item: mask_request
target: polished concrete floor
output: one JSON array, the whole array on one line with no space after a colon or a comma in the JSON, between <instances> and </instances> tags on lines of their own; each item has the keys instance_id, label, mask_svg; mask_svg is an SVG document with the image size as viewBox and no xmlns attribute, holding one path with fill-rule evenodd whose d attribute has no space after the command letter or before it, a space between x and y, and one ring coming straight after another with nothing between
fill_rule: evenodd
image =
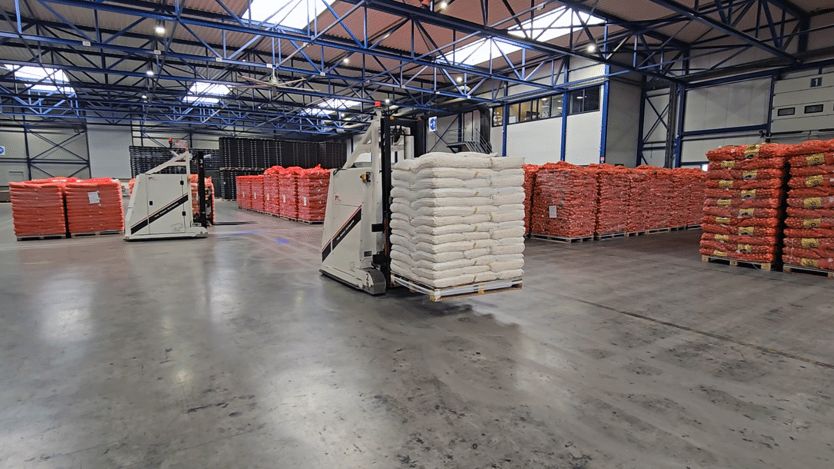
<instances>
[{"instance_id":1,"label":"polished concrete floor","mask_svg":"<svg viewBox=\"0 0 834 469\"><path fill-rule=\"evenodd\" d=\"M30 468L834 468L834 284L829 279L701 263L697 250L698 231L565 246L529 240L523 290L436 304L402 290L377 299L319 276L317 263L321 229L236 210L232 204L221 203L219 219L250 220L256 224L217 227L203 240L127 243L117 237L16 243L8 204L0 206L0 468Z\"/></svg>"}]
</instances>

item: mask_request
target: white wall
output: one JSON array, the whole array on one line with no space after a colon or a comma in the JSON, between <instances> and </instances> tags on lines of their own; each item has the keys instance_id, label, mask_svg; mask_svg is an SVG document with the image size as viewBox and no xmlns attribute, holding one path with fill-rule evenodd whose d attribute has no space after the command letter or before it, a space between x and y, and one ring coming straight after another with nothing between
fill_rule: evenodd
<instances>
[{"instance_id":1,"label":"white wall","mask_svg":"<svg viewBox=\"0 0 834 469\"><path fill-rule=\"evenodd\" d=\"M601 131L602 119L602 111L567 116L567 122L565 156L566 162L578 165L586 165L600 162Z\"/></svg>"},{"instance_id":2,"label":"white wall","mask_svg":"<svg viewBox=\"0 0 834 469\"><path fill-rule=\"evenodd\" d=\"M7 186L9 181L16 181L21 179L21 174L24 180L75 175L79 178L90 178L89 170L83 169L84 164L73 164L36 162L30 173L25 162L18 163L8 161L14 159L25 159L27 155L27 140L21 127L0 128L0 146L5 146L5 155L0 158L0 186ZM68 160L74 163L82 163L88 156L86 136L83 131L77 132L71 128L37 128L28 132L28 156L33 159L50 161L63 160Z\"/></svg>"},{"instance_id":3,"label":"white wall","mask_svg":"<svg viewBox=\"0 0 834 469\"><path fill-rule=\"evenodd\" d=\"M526 163L535 164L543 164L549 162L556 162L560 160L561 144L561 118L546 119L516 124L507 126L507 156L519 156L524 157ZM494 127L492 135L493 147L500 153L502 138L502 127Z\"/></svg>"},{"instance_id":4,"label":"white wall","mask_svg":"<svg viewBox=\"0 0 834 469\"><path fill-rule=\"evenodd\" d=\"M120 127L109 129L105 127L90 126L87 137L89 147L90 161L92 177L97 178L102 177L127 179L131 176L129 147L132 141L130 128Z\"/></svg>"},{"instance_id":5,"label":"white wall","mask_svg":"<svg viewBox=\"0 0 834 469\"><path fill-rule=\"evenodd\" d=\"M770 78L764 78L719 86L694 89L687 92L683 127L682 132L690 131L744 126L762 124L767 122L768 110L771 88L771 82Z\"/></svg>"},{"instance_id":6,"label":"white wall","mask_svg":"<svg viewBox=\"0 0 834 469\"><path fill-rule=\"evenodd\" d=\"M637 115L640 109L641 91L639 86L616 81L610 81L609 87L608 115L605 158L605 162L611 164L620 164L630 167L635 165L638 146L639 120Z\"/></svg>"}]
</instances>

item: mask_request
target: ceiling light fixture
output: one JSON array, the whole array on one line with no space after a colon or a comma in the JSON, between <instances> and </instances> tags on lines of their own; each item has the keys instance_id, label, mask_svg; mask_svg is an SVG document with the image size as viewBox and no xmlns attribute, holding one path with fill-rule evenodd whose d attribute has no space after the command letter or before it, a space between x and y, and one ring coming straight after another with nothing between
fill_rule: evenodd
<instances>
[{"instance_id":1,"label":"ceiling light fixture","mask_svg":"<svg viewBox=\"0 0 834 469\"><path fill-rule=\"evenodd\" d=\"M457 82L460 83L463 81L463 78L459 76L456 79Z\"/></svg>"},{"instance_id":2,"label":"ceiling light fixture","mask_svg":"<svg viewBox=\"0 0 834 469\"><path fill-rule=\"evenodd\" d=\"M141 96L143 100L145 100L149 97L147 95L143 95Z\"/></svg>"},{"instance_id":3,"label":"ceiling light fixture","mask_svg":"<svg viewBox=\"0 0 834 469\"><path fill-rule=\"evenodd\" d=\"M160 22L156 24L155 29L155 33L160 36L162 36L167 32L163 23Z\"/></svg>"},{"instance_id":4,"label":"ceiling light fixture","mask_svg":"<svg viewBox=\"0 0 834 469\"><path fill-rule=\"evenodd\" d=\"M348 64L349 62L349 58L345 57L343 60L344 65L345 64Z\"/></svg>"},{"instance_id":5,"label":"ceiling light fixture","mask_svg":"<svg viewBox=\"0 0 834 469\"><path fill-rule=\"evenodd\" d=\"M440 3L439 8L440 10L444 10L448 7L448 3L444 1Z\"/></svg>"},{"instance_id":6,"label":"ceiling light fixture","mask_svg":"<svg viewBox=\"0 0 834 469\"><path fill-rule=\"evenodd\" d=\"M589 53L593 53L596 52L596 48L595 44L591 44L587 46L587 50Z\"/></svg>"},{"instance_id":7,"label":"ceiling light fixture","mask_svg":"<svg viewBox=\"0 0 834 469\"><path fill-rule=\"evenodd\" d=\"M391 103L391 99L390 98L386 98L385 101L386 104L390 104Z\"/></svg>"},{"instance_id":8,"label":"ceiling light fixture","mask_svg":"<svg viewBox=\"0 0 834 469\"><path fill-rule=\"evenodd\" d=\"M150 77L154 76L155 73L153 69L152 68L148 68L146 71L146 75Z\"/></svg>"}]
</instances>

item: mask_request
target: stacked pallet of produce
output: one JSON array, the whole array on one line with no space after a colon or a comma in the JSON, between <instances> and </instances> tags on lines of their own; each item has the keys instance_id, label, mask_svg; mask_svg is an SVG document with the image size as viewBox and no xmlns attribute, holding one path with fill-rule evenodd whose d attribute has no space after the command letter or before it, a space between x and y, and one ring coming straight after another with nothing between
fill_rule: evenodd
<instances>
[{"instance_id":1,"label":"stacked pallet of produce","mask_svg":"<svg viewBox=\"0 0 834 469\"><path fill-rule=\"evenodd\" d=\"M525 233L529 234L531 229L532 203L533 193L536 175L540 165L528 164L524 164L522 168L524 172L524 184L525 198L524 202L525 208L525 215L524 219L525 225Z\"/></svg>"},{"instance_id":2,"label":"stacked pallet of produce","mask_svg":"<svg viewBox=\"0 0 834 469\"><path fill-rule=\"evenodd\" d=\"M691 168L693 169L686 169L687 178L689 179L688 194L679 194L683 198L687 198L688 201L687 216L685 225L700 225L703 214L703 209L704 201L706 197L705 193L707 176L705 172L700 169Z\"/></svg>"},{"instance_id":3,"label":"stacked pallet of produce","mask_svg":"<svg viewBox=\"0 0 834 469\"><path fill-rule=\"evenodd\" d=\"M596 218L595 234L600 235L623 233L627 231L628 213L628 196L630 181L627 168L605 164L600 165L591 165L591 169L595 170L599 189L598 208Z\"/></svg>"},{"instance_id":4,"label":"stacked pallet of produce","mask_svg":"<svg viewBox=\"0 0 834 469\"><path fill-rule=\"evenodd\" d=\"M124 217L120 184L115 180L104 178L100 178L67 183L65 193L68 230L70 234L84 234L122 231L124 226Z\"/></svg>"},{"instance_id":5,"label":"stacked pallet of produce","mask_svg":"<svg viewBox=\"0 0 834 469\"><path fill-rule=\"evenodd\" d=\"M655 205L652 200L654 196L653 187L648 181L651 174L647 171L634 169L628 171L628 175L629 183L627 197L627 231L631 233L643 231L649 229L649 221L646 215L653 210Z\"/></svg>"},{"instance_id":6,"label":"stacked pallet of produce","mask_svg":"<svg viewBox=\"0 0 834 469\"><path fill-rule=\"evenodd\" d=\"M430 153L418 158L397 162L392 173L391 268L393 274L432 288L446 288L500 280L520 280L523 273L524 227L524 175L522 158L506 157L494 158L479 153L462 153L456 154Z\"/></svg>"},{"instance_id":7,"label":"stacked pallet of produce","mask_svg":"<svg viewBox=\"0 0 834 469\"><path fill-rule=\"evenodd\" d=\"M790 172L786 226L783 247L783 261L786 266L800 267L834 272L834 152L834 140L826 141L813 140L794 146L791 150L792 157L789 158Z\"/></svg>"},{"instance_id":8,"label":"stacked pallet of produce","mask_svg":"<svg viewBox=\"0 0 834 469\"><path fill-rule=\"evenodd\" d=\"M543 164L537 172L533 200L531 226L532 234L560 238L575 238L593 236L595 230L598 193L598 183L594 170L576 166L564 162Z\"/></svg>"},{"instance_id":9,"label":"stacked pallet of produce","mask_svg":"<svg viewBox=\"0 0 834 469\"><path fill-rule=\"evenodd\" d=\"M281 200L279 186L279 172L285 168L278 166L274 166L264 171L264 188L265 210L268 213L279 215L280 213Z\"/></svg>"},{"instance_id":10,"label":"stacked pallet of produce","mask_svg":"<svg viewBox=\"0 0 834 469\"><path fill-rule=\"evenodd\" d=\"M281 199L280 204L280 215L293 219L298 218L298 178L302 168L295 166L284 168L279 172L279 194Z\"/></svg>"},{"instance_id":11,"label":"stacked pallet of produce","mask_svg":"<svg viewBox=\"0 0 834 469\"><path fill-rule=\"evenodd\" d=\"M252 207L250 176L236 176L237 199L238 207L245 209L251 209Z\"/></svg>"},{"instance_id":12,"label":"stacked pallet of produce","mask_svg":"<svg viewBox=\"0 0 834 469\"><path fill-rule=\"evenodd\" d=\"M251 195L251 209L256 211L265 212L264 175L255 175L253 176L249 176L250 189Z\"/></svg>"},{"instance_id":13,"label":"stacked pallet of produce","mask_svg":"<svg viewBox=\"0 0 834 469\"><path fill-rule=\"evenodd\" d=\"M710 162L707 173L706 195L702 227L704 231L701 241L701 255L766 264L776 261L779 247L778 239L783 216L783 195L785 154L783 146L768 144L724 147L708 152L707 157Z\"/></svg>"},{"instance_id":14,"label":"stacked pallet of produce","mask_svg":"<svg viewBox=\"0 0 834 469\"><path fill-rule=\"evenodd\" d=\"M299 173L297 186L298 196L298 214L297 216L300 220L312 222L323 221L325 217L326 207L330 177L330 170L322 169L320 165L314 168L304 169Z\"/></svg>"},{"instance_id":15,"label":"stacked pallet of produce","mask_svg":"<svg viewBox=\"0 0 834 469\"><path fill-rule=\"evenodd\" d=\"M57 180L41 180L21 182L9 182L15 236L19 238L24 238L50 236L65 236L67 231L64 195L66 182L62 179Z\"/></svg>"},{"instance_id":16,"label":"stacked pallet of produce","mask_svg":"<svg viewBox=\"0 0 834 469\"><path fill-rule=\"evenodd\" d=\"M215 189L213 183L212 178L206 177L204 182L205 186L205 195L207 218L210 223L214 223L215 205ZM199 188L198 179L198 175L192 174L190 177L190 183L192 195L192 213L196 217L199 212L199 199L198 192Z\"/></svg>"}]
</instances>

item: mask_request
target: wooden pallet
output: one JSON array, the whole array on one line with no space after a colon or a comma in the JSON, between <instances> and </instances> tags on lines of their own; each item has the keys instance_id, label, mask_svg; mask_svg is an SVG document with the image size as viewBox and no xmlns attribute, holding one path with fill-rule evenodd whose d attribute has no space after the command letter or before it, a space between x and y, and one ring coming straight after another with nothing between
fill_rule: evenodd
<instances>
[{"instance_id":1,"label":"wooden pallet","mask_svg":"<svg viewBox=\"0 0 834 469\"><path fill-rule=\"evenodd\" d=\"M63 239L67 238L66 234L57 234L55 235L48 235L26 236L18 236L16 241L23 241L42 240L59 239Z\"/></svg>"},{"instance_id":2,"label":"wooden pallet","mask_svg":"<svg viewBox=\"0 0 834 469\"><path fill-rule=\"evenodd\" d=\"M646 235L659 234L664 233L668 233L672 231L672 228L660 228L658 229L644 230L626 233L628 237Z\"/></svg>"},{"instance_id":3,"label":"wooden pallet","mask_svg":"<svg viewBox=\"0 0 834 469\"><path fill-rule=\"evenodd\" d=\"M325 222L322 220L306 220L299 218L294 221L311 225L315 225L322 224Z\"/></svg>"},{"instance_id":4,"label":"wooden pallet","mask_svg":"<svg viewBox=\"0 0 834 469\"><path fill-rule=\"evenodd\" d=\"M696 224L692 225L688 225L683 229L688 230L697 230L701 229L701 225L699 224Z\"/></svg>"},{"instance_id":5,"label":"wooden pallet","mask_svg":"<svg viewBox=\"0 0 834 469\"><path fill-rule=\"evenodd\" d=\"M463 298L490 293L495 293L514 290L518 290L522 288L522 279L498 280L444 288L436 288L428 286L419 282L396 275L391 275L392 284L404 286L411 291L428 295L430 300L436 302L444 300Z\"/></svg>"},{"instance_id":6,"label":"wooden pallet","mask_svg":"<svg viewBox=\"0 0 834 469\"><path fill-rule=\"evenodd\" d=\"M746 261L727 258L703 255L702 256L702 261L705 262L721 263L732 266L741 266L759 269L765 271L772 271L772 263L766 263Z\"/></svg>"},{"instance_id":7,"label":"wooden pallet","mask_svg":"<svg viewBox=\"0 0 834 469\"><path fill-rule=\"evenodd\" d=\"M619 233L597 234L595 235L595 239L598 240L607 240L627 237L628 234L625 232L619 232Z\"/></svg>"},{"instance_id":8,"label":"wooden pallet","mask_svg":"<svg viewBox=\"0 0 834 469\"><path fill-rule=\"evenodd\" d=\"M552 242L563 243L567 244L579 242L593 241L595 236L591 235L582 237L564 237L541 234L531 233L530 237L534 239L538 239Z\"/></svg>"},{"instance_id":9,"label":"wooden pallet","mask_svg":"<svg viewBox=\"0 0 834 469\"><path fill-rule=\"evenodd\" d=\"M787 265L783 265L783 272L793 272L814 275L822 276L826 276L830 279L834 279L834 271L829 271L815 268Z\"/></svg>"},{"instance_id":10,"label":"wooden pallet","mask_svg":"<svg viewBox=\"0 0 834 469\"><path fill-rule=\"evenodd\" d=\"M121 230L106 230L106 231L83 233L72 233L69 235L73 238L90 237L95 237L117 235L123 235L125 231Z\"/></svg>"}]
</instances>

